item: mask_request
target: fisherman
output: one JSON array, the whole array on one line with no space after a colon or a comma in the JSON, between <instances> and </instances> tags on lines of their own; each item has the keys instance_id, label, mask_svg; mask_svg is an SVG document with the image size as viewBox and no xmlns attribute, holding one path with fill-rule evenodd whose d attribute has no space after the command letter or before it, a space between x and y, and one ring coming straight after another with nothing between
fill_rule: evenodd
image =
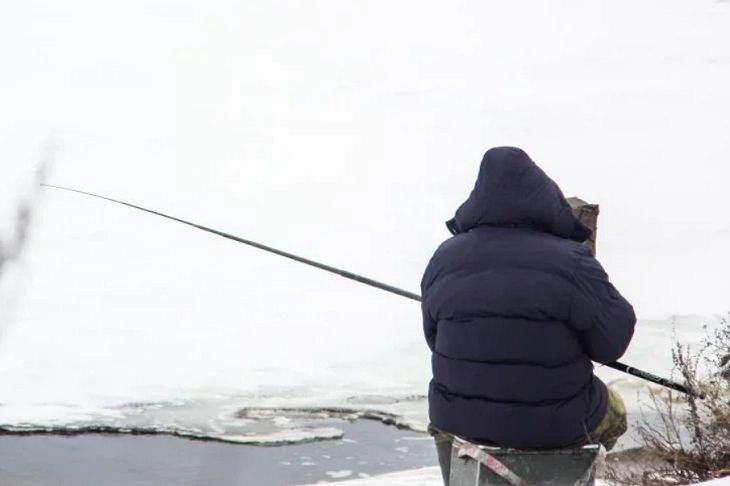
<instances>
[{"instance_id":1,"label":"fisherman","mask_svg":"<svg viewBox=\"0 0 730 486\"><path fill-rule=\"evenodd\" d=\"M500 147L486 151L473 192L446 224L453 236L439 246L428 265L421 284L424 334L432 355L433 378L429 390L430 430L434 437L444 481L448 485L452 439L454 435L479 444L522 449L550 449L600 443L610 450L628 427L622 398L594 375L592 362L611 363L622 357L632 337L636 318L632 307L611 284L605 271L583 243L592 232L574 216L559 187L520 148Z\"/></svg>"}]
</instances>

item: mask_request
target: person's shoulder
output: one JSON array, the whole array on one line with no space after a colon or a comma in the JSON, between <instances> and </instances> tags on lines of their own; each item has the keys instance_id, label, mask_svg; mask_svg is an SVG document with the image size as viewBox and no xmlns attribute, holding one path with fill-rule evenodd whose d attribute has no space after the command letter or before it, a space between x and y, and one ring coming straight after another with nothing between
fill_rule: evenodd
<instances>
[{"instance_id":1,"label":"person's shoulder","mask_svg":"<svg viewBox=\"0 0 730 486\"><path fill-rule=\"evenodd\" d=\"M538 245L543 246L547 249L566 256L574 258L585 256L591 256L591 251L584 243L543 232L538 232L539 238L534 243Z\"/></svg>"},{"instance_id":2,"label":"person's shoulder","mask_svg":"<svg viewBox=\"0 0 730 486\"><path fill-rule=\"evenodd\" d=\"M468 237L466 236L470 233L458 233L460 234L453 235L449 237L438 245L434 253L434 256L456 250L463 244Z\"/></svg>"},{"instance_id":3,"label":"person's shoulder","mask_svg":"<svg viewBox=\"0 0 730 486\"><path fill-rule=\"evenodd\" d=\"M476 240L480 238L473 230L468 232L460 233L451 236L438 245L431 259L432 262L451 262L455 260L461 261L465 255L470 253L469 249L480 243Z\"/></svg>"},{"instance_id":4,"label":"person's shoulder","mask_svg":"<svg viewBox=\"0 0 730 486\"><path fill-rule=\"evenodd\" d=\"M435 280L444 271L451 267L455 258L464 254L463 245L467 233L461 233L456 235L451 236L438 245L427 265L424 273L421 286L424 292Z\"/></svg>"},{"instance_id":5,"label":"person's shoulder","mask_svg":"<svg viewBox=\"0 0 730 486\"><path fill-rule=\"evenodd\" d=\"M511 252L519 252L520 257L519 261L521 266L562 275L572 273L584 258L593 258L590 249L582 243L545 232L535 231L530 231L522 238L515 238Z\"/></svg>"}]
</instances>

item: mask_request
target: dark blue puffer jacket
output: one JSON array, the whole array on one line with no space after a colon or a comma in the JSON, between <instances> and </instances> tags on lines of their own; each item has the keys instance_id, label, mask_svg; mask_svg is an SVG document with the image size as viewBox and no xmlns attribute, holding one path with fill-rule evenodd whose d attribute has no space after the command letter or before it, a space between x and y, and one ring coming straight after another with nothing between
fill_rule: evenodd
<instances>
[{"instance_id":1,"label":"dark blue puffer jacket","mask_svg":"<svg viewBox=\"0 0 730 486\"><path fill-rule=\"evenodd\" d=\"M606 412L607 388L594 374L591 360L603 363L614 362L624 353L632 337L635 321L633 307L616 291L599 263L582 243L591 233L573 214L559 187L520 148L493 148L484 155L475 188L447 225L454 235L438 248L427 267L422 283L422 308L426 340L432 351L433 378L429 390L430 420L436 427L469 439L520 448L552 448L574 443L596 428Z\"/></svg>"}]
</instances>

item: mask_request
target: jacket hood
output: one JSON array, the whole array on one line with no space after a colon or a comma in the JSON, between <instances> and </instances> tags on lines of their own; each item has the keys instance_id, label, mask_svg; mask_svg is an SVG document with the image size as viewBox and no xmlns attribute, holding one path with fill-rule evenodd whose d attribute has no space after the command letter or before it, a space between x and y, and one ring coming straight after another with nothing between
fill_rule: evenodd
<instances>
[{"instance_id":1,"label":"jacket hood","mask_svg":"<svg viewBox=\"0 0 730 486\"><path fill-rule=\"evenodd\" d=\"M475 186L467 200L457 209L455 217L445 224L453 234L463 233L479 225L527 227L579 242L585 241L592 232L574 216L570 207L558 185L537 166L523 150L513 147L497 147L487 151L482 160L478 177Z\"/></svg>"}]
</instances>

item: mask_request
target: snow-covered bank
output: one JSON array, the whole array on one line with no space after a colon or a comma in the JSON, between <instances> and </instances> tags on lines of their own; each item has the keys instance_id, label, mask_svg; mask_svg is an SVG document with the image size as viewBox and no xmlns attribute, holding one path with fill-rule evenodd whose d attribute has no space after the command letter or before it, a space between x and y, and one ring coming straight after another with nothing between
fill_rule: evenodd
<instances>
[{"instance_id":1,"label":"snow-covered bank","mask_svg":"<svg viewBox=\"0 0 730 486\"><path fill-rule=\"evenodd\" d=\"M340 486L443 486L440 469L437 467L425 468L394 473L365 478L336 482ZM603 480L596 480L596 486L608 486ZM716 483L706 483L710 485ZM316 484L322 484L321 482Z\"/></svg>"},{"instance_id":2,"label":"snow-covered bank","mask_svg":"<svg viewBox=\"0 0 730 486\"><path fill-rule=\"evenodd\" d=\"M365 477L357 479L342 481L338 481L337 484L343 486L443 486L440 469L437 467L424 468L393 473L371 477Z\"/></svg>"},{"instance_id":3,"label":"snow-covered bank","mask_svg":"<svg viewBox=\"0 0 730 486\"><path fill-rule=\"evenodd\" d=\"M411 470L365 478L337 482L337 486L443 486L439 467L431 467L421 469ZM727 478L722 478L696 484L712 486L730 485L730 477ZM596 486L609 486L608 482L598 479L595 483ZM315 484L322 484L321 481Z\"/></svg>"}]
</instances>

